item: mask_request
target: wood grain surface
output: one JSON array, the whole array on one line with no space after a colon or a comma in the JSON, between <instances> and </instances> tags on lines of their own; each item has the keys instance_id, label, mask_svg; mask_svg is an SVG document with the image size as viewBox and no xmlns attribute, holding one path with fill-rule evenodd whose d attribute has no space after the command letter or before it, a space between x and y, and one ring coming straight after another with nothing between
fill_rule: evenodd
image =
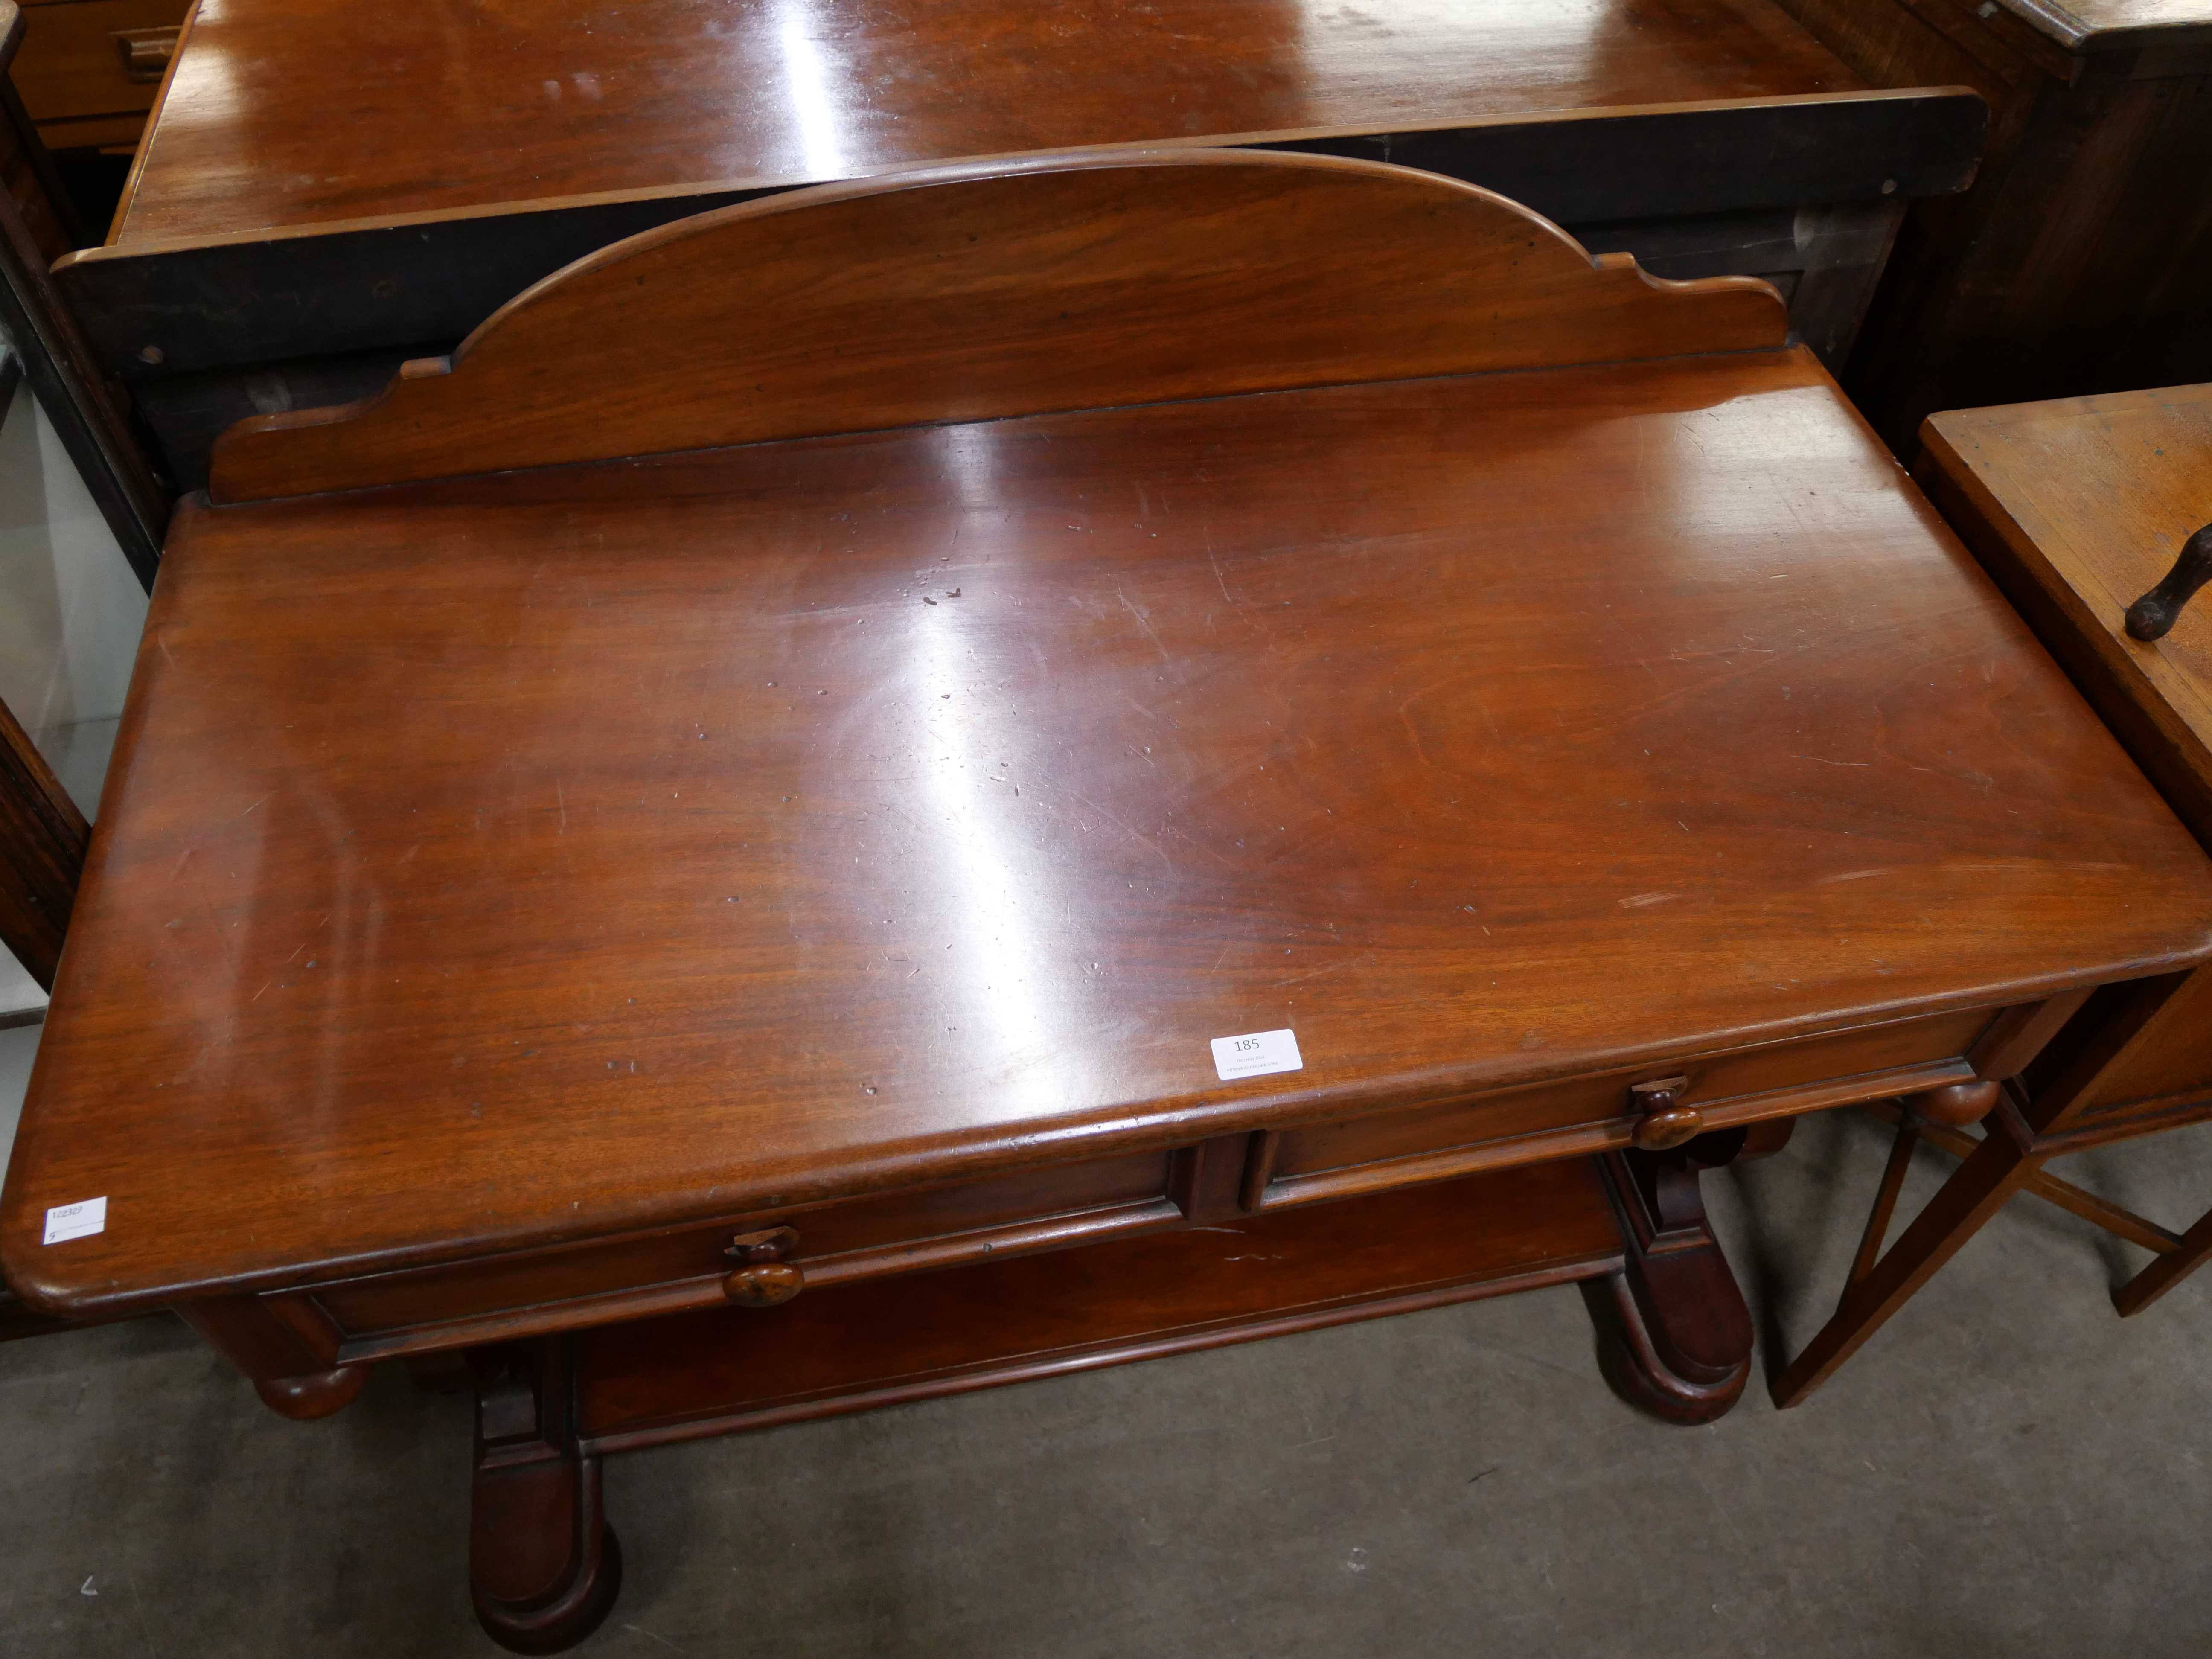
<instances>
[{"instance_id":1,"label":"wood grain surface","mask_svg":"<svg viewBox=\"0 0 2212 1659\"><path fill-rule=\"evenodd\" d=\"M1856 88L1850 73L1767 0L1581 0L1567 6L1391 0L1335 9L1287 0L1078 0L1042 7L1018 0L481 0L379 9L324 0L227 0L192 20L111 240L124 244L587 196L863 177L900 165L1100 144L1478 121L1543 111L1819 94Z\"/></svg>"},{"instance_id":2,"label":"wood grain surface","mask_svg":"<svg viewBox=\"0 0 2212 1659\"><path fill-rule=\"evenodd\" d=\"M315 1279L1277 1127L2178 968L2212 954L2212 866L1802 349L1304 391L860 435L183 514L155 603L0 1218L0 1261L46 1304L89 1308ZM1291 1027L1304 1069L1223 1084L1210 1039ZM106 1195L103 1234L43 1247L46 1206Z\"/></svg>"},{"instance_id":3,"label":"wood grain surface","mask_svg":"<svg viewBox=\"0 0 2212 1659\"><path fill-rule=\"evenodd\" d=\"M1780 346L1787 313L1770 285L1739 276L1674 284L1642 276L1629 259L1594 262L1571 239L1527 210L1474 186L1407 169L1334 158L1197 149L989 163L799 192L703 214L619 242L536 284L489 319L448 359L412 363L374 400L242 421L217 441L209 494L221 502L841 432L1318 385Z\"/></svg>"},{"instance_id":4,"label":"wood grain surface","mask_svg":"<svg viewBox=\"0 0 2212 1659\"><path fill-rule=\"evenodd\" d=\"M1978 552L2082 683L2086 690L2207 845L2212 846L2212 610L2201 600L2185 609L2169 633L2153 643L2129 638L2123 622L2128 605L2165 575L2186 540L2212 517L2212 386L2197 386L1948 412L1931 416L1922 430L1927 451L1921 470L1948 504Z\"/></svg>"}]
</instances>

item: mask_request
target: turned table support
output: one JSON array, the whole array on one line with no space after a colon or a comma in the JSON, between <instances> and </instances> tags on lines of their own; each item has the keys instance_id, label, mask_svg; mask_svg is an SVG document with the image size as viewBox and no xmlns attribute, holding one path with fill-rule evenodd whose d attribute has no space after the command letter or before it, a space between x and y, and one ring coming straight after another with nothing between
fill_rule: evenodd
<instances>
[{"instance_id":1,"label":"turned table support","mask_svg":"<svg viewBox=\"0 0 2212 1659\"><path fill-rule=\"evenodd\" d=\"M1607 1282L1620 1321L1605 1349L1607 1371L1629 1402L1664 1421L1689 1425L1714 1421L1741 1397L1749 1374L1753 1334L1751 1319L1735 1280L1705 1218L1698 1182L1701 1171L1729 1163L1746 1149L1746 1130L1704 1133L1674 1148L1654 1152L1634 1148L1604 1155L1599 1164L1620 1226L1625 1261Z\"/></svg>"},{"instance_id":2,"label":"turned table support","mask_svg":"<svg viewBox=\"0 0 2212 1659\"><path fill-rule=\"evenodd\" d=\"M471 1525L470 1577L476 1613L487 1635L511 1651L532 1655L557 1652L580 1643L601 1624L618 1595L623 1573L618 1541L603 1516L599 1460L581 1452L574 1437L575 1346L573 1337L555 1337L489 1352L477 1393L477 1425Z\"/></svg>"}]
</instances>

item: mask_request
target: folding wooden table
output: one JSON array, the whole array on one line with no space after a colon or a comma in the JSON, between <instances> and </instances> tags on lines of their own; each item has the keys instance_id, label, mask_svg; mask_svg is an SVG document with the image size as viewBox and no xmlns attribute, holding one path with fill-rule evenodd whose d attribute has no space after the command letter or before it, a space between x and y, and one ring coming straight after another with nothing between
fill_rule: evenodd
<instances>
[{"instance_id":1,"label":"folding wooden table","mask_svg":"<svg viewBox=\"0 0 2212 1659\"><path fill-rule=\"evenodd\" d=\"M2129 611L2147 592L2162 590L2212 511L2212 388L2194 386L1942 413L1927 421L1917 475L1989 571L2200 841L2212 847L2212 614L2201 599L2166 619L2168 631L2148 640L2133 636ZM2067 1154L2186 1127L2212 1117L2212 970L2112 989L2081 1010L2010 1090L1979 1146L1937 1125L1930 1137L1966 1159L1885 1255L1876 1259L1919 1125L1904 1121L1855 1272L1833 1318L1776 1381L1774 1397L1785 1407L1804 1400L2017 1193L2033 1193L2153 1251L2157 1258L2114 1297L2123 1316L2137 1312L2212 1255L2212 1219L2182 1236L2058 1178L2046 1166Z\"/></svg>"}]
</instances>

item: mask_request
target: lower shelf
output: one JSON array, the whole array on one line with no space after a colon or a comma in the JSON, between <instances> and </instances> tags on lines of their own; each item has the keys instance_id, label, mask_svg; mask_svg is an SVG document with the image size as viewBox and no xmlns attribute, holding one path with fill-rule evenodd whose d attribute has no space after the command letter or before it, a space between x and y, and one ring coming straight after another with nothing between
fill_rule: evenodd
<instances>
[{"instance_id":1,"label":"lower shelf","mask_svg":"<svg viewBox=\"0 0 2212 1659\"><path fill-rule=\"evenodd\" d=\"M1577 1159L1498 1171L1426 1187L969 1267L808 1292L779 1307L673 1315L586 1333L579 1340L579 1438L586 1452L611 1451L917 1400L1079 1369L1097 1367L1591 1277L1618 1270L1624 1249L1613 1211L1594 1164Z\"/></svg>"}]
</instances>

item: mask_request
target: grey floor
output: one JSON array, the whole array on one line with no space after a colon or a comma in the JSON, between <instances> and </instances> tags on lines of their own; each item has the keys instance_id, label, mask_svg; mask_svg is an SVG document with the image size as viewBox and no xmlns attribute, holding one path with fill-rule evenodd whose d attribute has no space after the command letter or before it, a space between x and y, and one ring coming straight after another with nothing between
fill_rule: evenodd
<instances>
[{"instance_id":1,"label":"grey floor","mask_svg":"<svg viewBox=\"0 0 2212 1659\"><path fill-rule=\"evenodd\" d=\"M2212 1489L2203 1459L2212 1386L2212 1272L2126 1323L2112 1316L2106 1289L2145 1258L2049 1207L2020 1199L1813 1402L1779 1414L1758 1389L1717 1426L1672 1430L1632 1414L1600 1382L1580 1293L1553 1291L615 1460L607 1501L629 1560L624 1596L586 1656L2184 1656L2212 1652ZM280 1421L178 1326L147 1322L0 1347L0 1654L40 1656L493 1655L470 1622L464 1580L468 1410L389 1371L347 1413L318 1425ZM1808 1334L1833 1295L1881 1159L1882 1130L1851 1114L1808 1121L1784 1157L1710 1181L1717 1219L1770 1350ZM2212 1132L2073 1159L2075 1177L2179 1224L2212 1201ZM1918 1188L1949 1166L1925 1153Z\"/></svg>"}]
</instances>

